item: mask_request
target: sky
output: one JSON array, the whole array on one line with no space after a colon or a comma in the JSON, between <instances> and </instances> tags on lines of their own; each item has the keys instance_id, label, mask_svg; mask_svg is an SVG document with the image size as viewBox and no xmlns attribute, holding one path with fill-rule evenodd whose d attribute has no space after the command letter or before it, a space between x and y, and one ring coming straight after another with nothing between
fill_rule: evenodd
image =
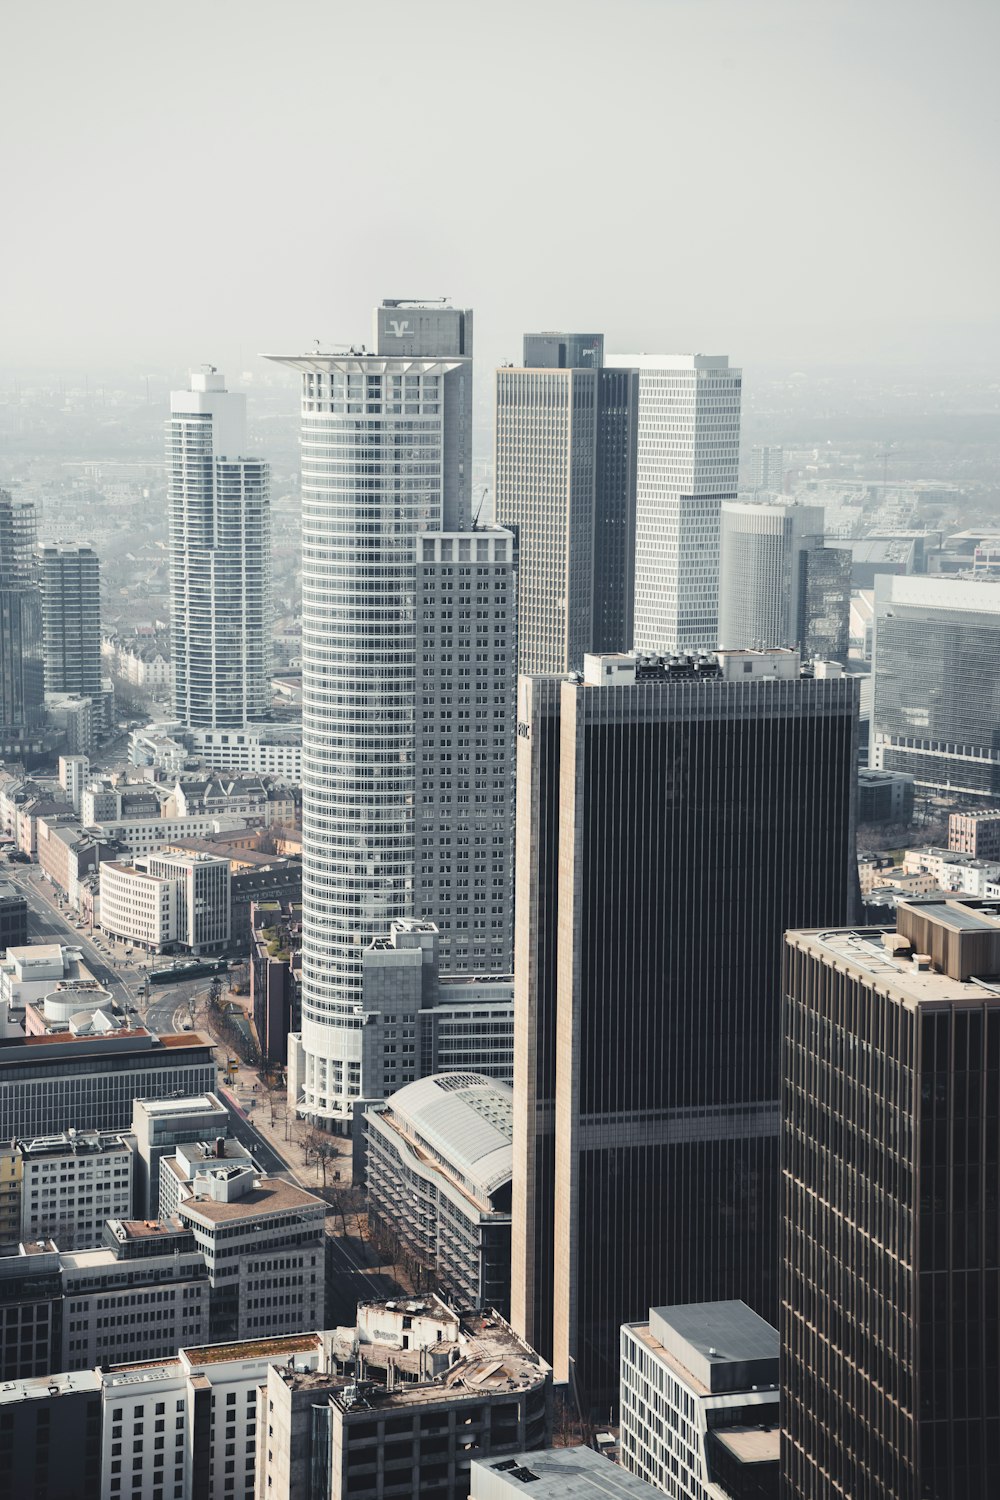
<instances>
[{"instance_id":1,"label":"sky","mask_svg":"<svg viewBox=\"0 0 1000 1500\"><path fill-rule=\"evenodd\" d=\"M0 361L6 369L250 362L252 355L368 338L371 306L382 297L446 297L476 310L476 354L492 362L519 357L521 332L539 327L604 330L610 350L729 352L738 362L994 361L1000 322L998 150L1000 6L990 0L297 0L35 0L5 7L0 105Z\"/></svg>"}]
</instances>

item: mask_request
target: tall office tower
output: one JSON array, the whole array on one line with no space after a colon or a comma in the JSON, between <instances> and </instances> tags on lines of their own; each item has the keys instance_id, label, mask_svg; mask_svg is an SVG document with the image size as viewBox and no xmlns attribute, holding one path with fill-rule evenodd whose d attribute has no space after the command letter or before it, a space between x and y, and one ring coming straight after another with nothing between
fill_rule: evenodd
<instances>
[{"instance_id":1,"label":"tall office tower","mask_svg":"<svg viewBox=\"0 0 1000 1500\"><path fill-rule=\"evenodd\" d=\"M796 652L726 653L692 662L642 656L587 657L582 681L522 680L519 690L512 1321L553 1361L557 1380L574 1379L584 1405L614 1398L619 1325L662 1303L740 1298L773 1320L778 1219L779 1007L783 931L807 911L816 923L849 920L857 884L854 850L857 685L838 671L803 676Z\"/></svg>"},{"instance_id":2,"label":"tall office tower","mask_svg":"<svg viewBox=\"0 0 1000 1500\"><path fill-rule=\"evenodd\" d=\"M21 745L33 739L44 722L44 680L41 600L32 564L36 522L34 505L13 500L8 492L0 490L0 751L17 756Z\"/></svg>"},{"instance_id":3,"label":"tall office tower","mask_svg":"<svg viewBox=\"0 0 1000 1500\"><path fill-rule=\"evenodd\" d=\"M510 528L518 538L518 670L530 674L579 670L587 651L625 649L631 644L634 555L637 376L633 371L604 369L602 334L526 334L522 367L497 370L495 426L496 522Z\"/></svg>"},{"instance_id":4,"label":"tall office tower","mask_svg":"<svg viewBox=\"0 0 1000 1500\"><path fill-rule=\"evenodd\" d=\"M913 775L917 784L941 793L979 796L995 802L1000 791L1000 582L929 577L876 575L872 663L873 699L869 764L874 768L901 771Z\"/></svg>"},{"instance_id":5,"label":"tall office tower","mask_svg":"<svg viewBox=\"0 0 1000 1500\"><path fill-rule=\"evenodd\" d=\"M751 451L750 476L750 488L755 492L765 491L775 493L782 493L784 485L784 457L782 448L764 445L755 445Z\"/></svg>"},{"instance_id":6,"label":"tall office tower","mask_svg":"<svg viewBox=\"0 0 1000 1500\"><path fill-rule=\"evenodd\" d=\"M92 547L43 546L38 552L38 580L41 588L43 627L45 691L55 693L72 693L97 699L102 691L102 678L99 559Z\"/></svg>"},{"instance_id":7,"label":"tall office tower","mask_svg":"<svg viewBox=\"0 0 1000 1500\"><path fill-rule=\"evenodd\" d=\"M1000 1492L1000 991L1000 924L995 903L943 900L897 907L897 931L789 932L784 1012L783 1257L781 1276L782 1494L838 1500L988 1500Z\"/></svg>"},{"instance_id":8,"label":"tall office tower","mask_svg":"<svg viewBox=\"0 0 1000 1500\"><path fill-rule=\"evenodd\" d=\"M501 528L459 532L426 532L421 535L416 584L417 669L414 726L417 781L414 802L414 916L435 922L440 932L440 964L444 973L511 973L513 958L513 866L516 607L517 601L513 535Z\"/></svg>"},{"instance_id":9,"label":"tall office tower","mask_svg":"<svg viewBox=\"0 0 1000 1500\"><path fill-rule=\"evenodd\" d=\"M504 730L495 712L510 689L512 671L510 537L471 529L471 311L387 301L375 313L375 352L275 357L302 373L303 521L303 891L302 1014L301 1051L300 1110L336 1128L348 1128L355 1105L365 1097L363 1027L382 1018L360 1012L363 952L398 918L412 917L417 903L449 902L432 917L448 933L451 952L463 968L509 964L508 913L494 895L494 838L503 821L494 809L506 805L509 842L509 782L503 786ZM442 866L461 851L469 868L446 875ZM428 743L434 725L440 736L437 752ZM480 775L461 772L470 761Z\"/></svg>"},{"instance_id":10,"label":"tall office tower","mask_svg":"<svg viewBox=\"0 0 1000 1500\"><path fill-rule=\"evenodd\" d=\"M733 501L722 505L718 637L721 648L780 646L795 647L806 657L846 661L851 590L851 555L849 549L823 545L823 507L789 502L765 503Z\"/></svg>"},{"instance_id":11,"label":"tall office tower","mask_svg":"<svg viewBox=\"0 0 1000 1500\"><path fill-rule=\"evenodd\" d=\"M727 356L683 355L624 355L608 358L608 366L638 369L638 422L635 532L634 645L637 650L683 652L713 649L717 643L720 514L722 502L736 499L739 461L741 370L729 368Z\"/></svg>"},{"instance_id":12,"label":"tall office tower","mask_svg":"<svg viewBox=\"0 0 1000 1500\"><path fill-rule=\"evenodd\" d=\"M191 729L233 728L261 718L268 708L271 647L269 465L247 455L245 396L226 390L224 376L210 367L191 375L190 390L171 392L171 412L167 427L168 518L169 528L174 713Z\"/></svg>"}]
</instances>

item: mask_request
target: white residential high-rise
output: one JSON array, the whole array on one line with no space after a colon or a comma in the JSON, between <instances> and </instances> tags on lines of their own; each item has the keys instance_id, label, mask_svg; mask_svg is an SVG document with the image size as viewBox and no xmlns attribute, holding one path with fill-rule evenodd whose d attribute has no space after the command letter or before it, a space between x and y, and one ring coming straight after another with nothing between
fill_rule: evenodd
<instances>
[{"instance_id":1,"label":"white residential high-rise","mask_svg":"<svg viewBox=\"0 0 1000 1500\"><path fill-rule=\"evenodd\" d=\"M727 356L646 354L608 356L606 365L639 370L634 611L634 643L637 650L693 652L716 647L721 502L737 498L742 371L730 368Z\"/></svg>"},{"instance_id":2,"label":"white residential high-rise","mask_svg":"<svg viewBox=\"0 0 1000 1500\"><path fill-rule=\"evenodd\" d=\"M386 301L376 312L376 352L274 357L302 373L303 669L303 920L301 1037L290 1043L290 1077L298 1073L296 1098L301 1112L344 1129L367 1092L362 1029L379 1018L361 1008L362 953L374 940L386 938L392 920L419 915L440 924L445 967L484 972L510 971L510 869L512 842L514 596L510 534L471 530L471 312L458 309Z\"/></svg>"},{"instance_id":3,"label":"white residential high-rise","mask_svg":"<svg viewBox=\"0 0 1000 1500\"><path fill-rule=\"evenodd\" d=\"M268 707L271 648L269 467L262 460L247 457L244 395L226 391L224 377L212 367L192 374L190 390L172 392L166 449L171 591L171 629L175 716L191 729L237 728L262 716Z\"/></svg>"}]
</instances>

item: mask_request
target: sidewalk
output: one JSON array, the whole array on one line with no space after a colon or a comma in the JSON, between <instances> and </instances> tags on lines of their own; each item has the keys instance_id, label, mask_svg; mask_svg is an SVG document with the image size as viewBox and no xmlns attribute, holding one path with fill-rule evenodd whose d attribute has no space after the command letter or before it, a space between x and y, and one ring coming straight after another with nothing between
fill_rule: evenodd
<instances>
[{"instance_id":1,"label":"sidewalk","mask_svg":"<svg viewBox=\"0 0 1000 1500\"><path fill-rule=\"evenodd\" d=\"M286 1162L296 1181L309 1190L337 1187L350 1189L352 1184L352 1152L350 1139L320 1131L289 1111L285 1089L269 1087L256 1069L241 1061L233 1083L225 1086L246 1113L255 1129ZM194 1026L212 1039L224 1071L226 1059L233 1055L212 1029L206 996L198 996L200 1003L195 1013ZM240 1001L242 997L228 996L225 989L222 996Z\"/></svg>"}]
</instances>

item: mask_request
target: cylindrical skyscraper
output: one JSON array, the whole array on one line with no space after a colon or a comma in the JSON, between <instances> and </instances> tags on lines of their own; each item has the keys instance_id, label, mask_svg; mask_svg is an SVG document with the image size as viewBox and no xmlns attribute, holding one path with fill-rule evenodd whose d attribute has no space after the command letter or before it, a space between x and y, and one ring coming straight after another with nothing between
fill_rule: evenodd
<instances>
[{"instance_id":1,"label":"cylindrical skyscraper","mask_svg":"<svg viewBox=\"0 0 1000 1500\"><path fill-rule=\"evenodd\" d=\"M171 594L171 628L175 716L194 729L235 728L262 717L269 704L268 683L271 655L269 468L265 462L246 457L245 396L226 391L224 377L212 368L192 374L190 390L172 392L167 435L168 508Z\"/></svg>"},{"instance_id":2,"label":"cylindrical skyscraper","mask_svg":"<svg viewBox=\"0 0 1000 1500\"><path fill-rule=\"evenodd\" d=\"M376 352L274 357L302 373L303 977L300 1057L290 1046L289 1081L301 1113L345 1129L366 1089L362 955L396 918L427 915L453 934L457 966L496 972L509 958L510 747L513 590L511 579L512 537L471 531L471 312L387 301L376 312ZM450 783L455 762L475 765L481 785ZM420 911L432 899L447 909ZM436 685L429 697L425 675Z\"/></svg>"}]
</instances>

